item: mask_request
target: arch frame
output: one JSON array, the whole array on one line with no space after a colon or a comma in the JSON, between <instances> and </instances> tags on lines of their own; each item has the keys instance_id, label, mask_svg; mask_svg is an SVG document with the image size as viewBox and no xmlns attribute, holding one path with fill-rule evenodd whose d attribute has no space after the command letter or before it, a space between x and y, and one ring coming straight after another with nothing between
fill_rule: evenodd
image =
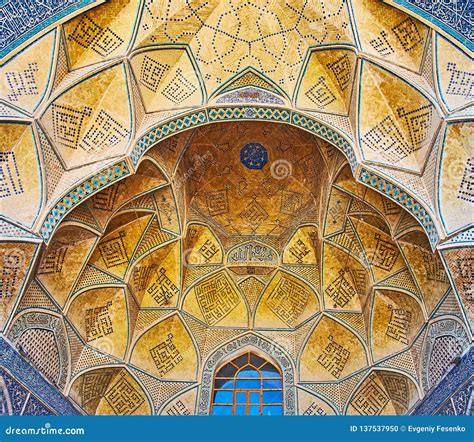
<instances>
[{"instance_id":1,"label":"arch frame","mask_svg":"<svg viewBox=\"0 0 474 442\"><path fill-rule=\"evenodd\" d=\"M249 104L250 105L225 105L204 107L185 112L158 123L139 136L129 150L128 154L110 165L106 166L94 175L79 181L51 206L37 226L40 235L46 243L50 241L54 232L66 214L84 200L115 182L134 174L146 152L160 142L176 134L208 124L238 121L261 121L285 124L299 128L323 139L342 152L348 161L353 175L356 181L382 194L410 212L424 228L433 249L438 245L442 231L438 223L435 213L414 194L387 176L371 170L370 166L362 163L353 141L337 128L308 114L287 107Z\"/></svg>"},{"instance_id":2,"label":"arch frame","mask_svg":"<svg viewBox=\"0 0 474 442\"><path fill-rule=\"evenodd\" d=\"M435 386L431 384L430 368L434 344L439 337L448 336L455 338L463 348L463 352L470 348L472 343L470 339L468 330L458 317L451 315L442 315L429 322L422 346L420 366L419 368L421 381L420 382L426 396L442 381L444 374Z\"/></svg>"},{"instance_id":3,"label":"arch frame","mask_svg":"<svg viewBox=\"0 0 474 442\"><path fill-rule=\"evenodd\" d=\"M109 368L117 371L117 376L120 371L124 371L138 384L147 400L150 411L150 415L156 415L157 409L152 396L142 380L136 374L126 363L115 363L107 362L99 365L95 365L87 367L75 373L71 378L66 386L65 393L70 401L86 414L81 405L71 398L70 395L73 384L86 374L96 371L105 370Z\"/></svg>"},{"instance_id":4,"label":"arch frame","mask_svg":"<svg viewBox=\"0 0 474 442\"><path fill-rule=\"evenodd\" d=\"M59 361L59 370L55 382L59 392L64 392L71 377L72 367L72 363L70 345L64 320L64 318L60 313L40 307L32 307L21 311L12 317L8 327L5 331L5 335L13 347L16 348L17 343L25 332L37 329L46 331L52 333L54 337ZM31 364L28 357L27 362ZM44 374L40 374L46 378Z\"/></svg>"},{"instance_id":5,"label":"arch frame","mask_svg":"<svg viewBox=\"0 0 474 442\"><path fill-rule=\"evenodd\" d=\"M415 403L419 401L423 396L422 388L416 377L402 370L391 367L372 366L366 371L363 376L355 385L348 396L342 409L342 415L347 416L349 408L354 398L358 392L360 388L374 372L376 374L379 372L390 372L402 376L410 381L415 387L419 399ZM412 407L408 407L408 411L409 409Z\"/></svg>"},{"instance_id":6,"label":"arch frame","mask_svg":"<svg viewBox=\"0 0 474 442\"><path fill-rule=\"evenodd\" d=\"M276 344L271 342L263 337L252 332L249 332L224 344L212 353L207 359L203 365L201 384L199 388L196 415L209 415L212 402L212 393L215 375L218 369L225 363L229 361L239 354L245 351L254 351L261 354L275 364L281 370L283 383L283 405L284 415L297 415L297 403L295 375L295 370L290 357Z\"/></svg>"}]
</instances>

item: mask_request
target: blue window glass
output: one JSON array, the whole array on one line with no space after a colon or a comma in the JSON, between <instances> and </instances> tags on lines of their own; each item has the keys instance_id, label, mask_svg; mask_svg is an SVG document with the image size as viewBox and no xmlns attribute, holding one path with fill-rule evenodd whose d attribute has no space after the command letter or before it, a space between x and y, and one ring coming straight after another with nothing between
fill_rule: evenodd
<instances>
[{"instance_id":1,"label":"blue window glass","mask_svg":"<svg viewBox=\"0 0 474 442\"><path fill-rule=\"evenodd\" d=\"M252 353L250 355L250 364L255 367L258 368L259 368L267 362L266 360Z\"/></svg>"},{"instance_id":2,"label":"blue window glass","mask_svg":"<svg viewBox=\"0 0 474 442\"><path fill-rule=\"evenodd\" d=\"M278 416L282 415L282 406L263 406L262 409L262 415L267 416Z\"/></svg>"},{"instance_id":3,"label":"blue window glass","mask_svg":"<svg viewBox=\"0 0 474 442\"><path fill-rule=\"evenodd\" d=\"M262 367L261 372L263 377L268 378L281 378L280 372L272 365L268 363Z\"/></svg>"},{"instance_id":4,"label":"blue window glass","mask_svg":"<svg viewBox=\"0 0 474 442\"><path fill-rule=\"evenodd\" d=\"M214 415L223 416L228 416L232 415L233 407L231 406L213 406L212 414Z\"/></svg>"},{"instance_id":5,"label":"blue window glass","mask_svg":"<svg viewBox=\"0 0 474 442\"><path fill-rule=\"evenodd\" d=\"M246 409L248 407L244 406L236 406L234 415L246 416L245 415L247 414Z\"/></svg>"},{"instance_id":6,"label":"blue window glass","mask_svg":"<svg viewBox=\"0 0 474 442\"><path fill-rule=\"evenodd\" d=\"M261 395L260 392L250 392L250 404L260 404Z\"/></svg>"},{"instance_id":7,"label":"blue window glass","mask_svg":"<svg viewBox=\"0 0 474 442\"><path fill-rule=\"evenodd\" d=\"M282 381L280 380L275 380L271 379L273 380L264 380L263 383L263 388L266 389L272 389L277 388L281 389L282 387Z\"/></svg>"},{"instance_id":8,"label":"blue window glass","mask_svg":"<svg viewBox=\"0 0 474 442\"><path fill-rule=\"evenodd\" d=\"M247 352L240 355L220 368L217 372L214 382L213 399L211 414L216 415L248 415L252 416L267 415L283 415L283 398L282 375L279 369L267 360L251 352Z\"/></svg>"},{"instance_id":9,"label":"blue window glass","mask_svg":"<svg viewBox=\"0 0 474 442\"><path fill-rule=\"evenodd\" d=\"M238 369L234 364L229 363L220 369L216 376L217 377L222 377L229 378L234 377L235 374Z\"/></svg>"},{"instance_id":10,"label":"blue window glass","mask_svg":"<svg viewBox=\"0 0 474 442\"><path fill-rule=\"evenodd\" d=\"M263 398L262 400L264 404L281 404L282 402L282 394L281 390L277 391L263 391Z\"/></svg>"},{"instance_id":11,"label":"blue window glass","mask_svg":"<svg viewBox=\"0 0 474 442\"><path fill-rule=\"evenodd\" d=\"M233 391L217 390L214 394L214 403L217 404L228 404L232 405L233 403Z\"/></svg>"},{"instance_id":12,"label":"blue window glass","mask_svg":"<svg viewBox=\"0 0 474 442\"><path fill-rule=\"evenodd\" d=\"M244 367L248 362L248 355L247 353L238 357L231 362L238 368Z\"/></svg>"},{"instance_id":13,"label":"blue window glass","mask_svg":"<svg viewBox=\"0 0 474 442\"><path fill-rule=\"evenodd\" d=\"M260 372L254 369L243 369L242 371L241 369L237 375L237 378L260 378L261 376Z\"/></svg>"},{"instance_id":14,"label":"blue window glass","mask_svg":"<svg viewBox=\"0 0 474 442\"><path fill-rule=\"evenodd\" d=\"M234 383L235 385L233 378L232 380L224 379L216 379L215 382L214 388L217 389L234 389Z\"/></svg>"},{"instance_id":15,"label":"blue window glass","mask_svg":"<svg viewBox=\"0 0 474 442\"><path fill-rule=\"evenodd\" d=\"M240 390L241 389L260 389L261 387L261 380L259 379L257 380L245 379L243 380L237 380L236 383L236 388Z\"/></svg>"},{"instance_id":16,"label":"blue window glass","mask_svg":"<svg viewBox=\"0 0 474 442\"><path fill-rule=\"evenodd\" d=\"M236 395L236 404L241 404L245 405L247 402L247 396L246 392L237 392Z\"/></svg>"},{"instance_id":17,"label":"blue window glass","mask_svg":"<svg viewBox=\"0 0 474 442\"><path fill-rule=\"evenodd\" d=\"M253 416L259 416L260 414L260 406L250 406L249 409L248 415Z\"/></svg>"}]
</instances>

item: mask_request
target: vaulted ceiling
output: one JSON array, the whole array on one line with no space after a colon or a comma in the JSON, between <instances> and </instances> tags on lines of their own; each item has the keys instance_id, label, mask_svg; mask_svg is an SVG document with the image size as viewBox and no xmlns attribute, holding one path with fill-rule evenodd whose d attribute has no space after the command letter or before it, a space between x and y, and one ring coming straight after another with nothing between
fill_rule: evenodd
<instances>
[{"instance_id":1,"label":"vaulted ceiling","mask_svg":"<svg viewBox=\"0 0 474 442\"><path fill-rule=\"evenodd\" d=\"M223 345L249 335L264 341L263 352L273 345L285 353L294 369L294 381L285 388L296 389L299 405L286 413L404 414L438 381L448 360L443 358L443 346L423 370L420 364L428 347L426 336L439 328L439 317L447 316L447 326L456 328L456 355L468 348L470 340L461 309L437 251L433 252L424 231L413 216L381 194L355 181L345 157L326 141L292 126L265 122L227 122L191 129L156 145L145 154L135 174L95 194L67 214L32 270L30 258L39 250L16 242L6 255L19 270L18 277L31 273L23 288L16 284L17 296L5 297L3 322L7 339L47 378L88 414L172 414L183 407L191 414L198 412L205 387L204 368L217 358ZM373 388L381 395L377 406L367 406ZM118 394L127 400L127 407L115 402Z\"/></svg>"},{"instance_id":2,"label":"vaulted ceiling","mask_svg":"<svg viewBox=\"0 0 474 442\"><path fill-rule=\"evenodd\" d=\"M406 191L424 211L416 214L434 244L469 227L472 208L472 146L468 141L472 132L472 61L467 50L443 37L415 18L378 0L336 0L327 2L245 1L225 0L178 2L164 1L112 0L85 12L5 57L1 72L4 83L0 97L2 133L12 175L5 191L4 217L48 240L57 223L45 225L59 199L93 173L111 166L114 159L131 157L133 163L123 174L131 173L144 151L155 142L185 128L213 121L241 118L286 121L317 133L345 151L357 180L368 180L366 172ZM20 214L9 207L23 206ZM383 189L393 200L398 197Z\"/></svg>"},{"instance_id":3,"label":"vaulted ceiling","mask_svg":"<svg viewBox=\"0 0 474 442\"><path fill-rule=\"evenodd\" d=\"M369 388L381 389L386 398L379 413L404 414L441 377L443 363L424 356L439 319L444 316L458 338L458 354L469 345L472 322L474 177L472 52L456 35L378 0L289 1L199 0L110 0L91 9L59 14L57 23L20 38L11 52L2 55L0 101L0 234L2 286L0 328L10 342L21 347L38 370L88 413L118 413L106 398L109 388L121 382L136 393L133 414L164 413L178 401L194 413L203 364L223 343L253 332L286 350L295 368L299 413L318 406L327 414L346 413L363 414L356 399ZM161 365L153 349L160 343L176 350L169 363ZM210 286L219 292L218 303L205 298ZM330 351L337 352L339 363L326 363ZM44 359L44 348L56 348L51 360Z\"/></svg>"}]
</instances>

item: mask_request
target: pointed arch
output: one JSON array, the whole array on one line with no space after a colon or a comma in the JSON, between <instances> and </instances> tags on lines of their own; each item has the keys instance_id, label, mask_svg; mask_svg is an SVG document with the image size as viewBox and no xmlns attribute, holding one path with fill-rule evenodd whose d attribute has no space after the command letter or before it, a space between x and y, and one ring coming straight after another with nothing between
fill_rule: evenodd
<instances>
[{"instance_id":1,"label":"pointed arch","mask_svg":"<svg viewBox=\"0 0 474 442\"><path fill-rule=\"evenodd\" d=\"M241 354L246 350L253 350L257 353L263 353L266 359L278 365L282 372L283 390L283 414L288 415L296 415L296 396L294 367L290 358L285 351L275 344L256 334L250 332L224 344L210 355L204 363L203 367L202 376L197 409L196 414L201 415L206 415L210 414L212 399L212 390L214 378L217 371L224 363L230 360L235 356Z\"/></svg>"}]
</instances>

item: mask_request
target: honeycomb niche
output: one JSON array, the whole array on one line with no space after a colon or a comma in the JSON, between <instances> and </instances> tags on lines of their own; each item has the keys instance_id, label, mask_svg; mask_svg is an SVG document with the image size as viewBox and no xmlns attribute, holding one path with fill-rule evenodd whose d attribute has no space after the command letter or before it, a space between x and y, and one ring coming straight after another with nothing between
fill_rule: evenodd
<instances>
[{"instance_id":1,"label":"honeycomb niche","mask_svg":"<svg viewBox=\"0 0 474 442\"><path fill-rule=\"evenodd\" d=\"M258 405L269 413L381 414L405 414L423 394L423 385L417 372L424 336L439 312L454 308L456 300L438 252L433 252L421 227L408 212L379 193L355 181L345 157L331 144L298 128L275 123L241 122L214 124L191 130L157 144L144 155L135 174L101 191L74 209L59 227L47 247L43 249L19 303L6 324L6 334L42 374L56 380L67 362L60 389L86 414L150 414L165 410L197 415L208 380L206 373L211 367L211 380L222 361L212 356L226 343L238 355L248 349L277 370L259 372L264 378L285 369L291 372L292 385L274 381L274 396L298 388L302 403L292 409L285 405ZM216 414L234 411L238 405L218 405L227 390L211 386L212 398L206 412ZM275 350L285 356L285 365L273 358ZM46 347L56 351L56 358L45 358ZM465 349L466 341L456 347L459 354ZM457 320L459 331L466 326ZM247 370L261 367L247 364ZM248 344L239 349L241 340Z\"/></svg>"},{"instance_id":2,"label":"honeycomb niche","mask_svg":"<svg viewBox=\"0 0 474 442\"><path fill-rule=\"evenodd\" d=\"M474 189L472 36L468 35L469 7L453 12L446 2L427 12L414 0L205 0L56 0L52 6L20 0L0 5L6 31L0 43L0 354L0 411L10 415L322 415L469 414L472 385Z\"/></svg>"}]
</instances>

